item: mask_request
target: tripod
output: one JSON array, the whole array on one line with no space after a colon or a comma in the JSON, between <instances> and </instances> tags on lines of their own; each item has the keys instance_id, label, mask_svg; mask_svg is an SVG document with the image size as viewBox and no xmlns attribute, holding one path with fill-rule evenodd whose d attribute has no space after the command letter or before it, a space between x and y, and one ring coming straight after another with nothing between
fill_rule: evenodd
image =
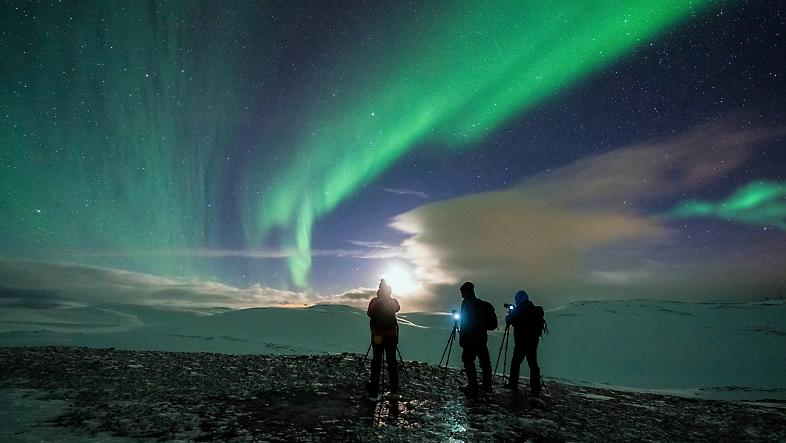
<instances>
[{"instance_id":1,"label":"tripod","mask_svg":"<svg viewBox=\"0 0 786 443\"><path fill-rule=\"evenodd\" d=\"M445 364L444 368L447 369L452 348L452 345L455 340L457 331L460 333L459 322L459 317L456 312L456 310L452 310L452 314L454 319L454 324L448 340L443 351L443 353L438 365L441 368L443 359L445 359ZM445 358L447 353L447 360Z\"/></svg>"},{"instance_id":2,"label":"tripod","mask_svg":"<svg viewBox=\"0 0 786 443\"><path fill-rule=\"evenodd\" d=\"M359 363L355 378L356 384L360 374L364 368L374 341L370 342L366 352L363 358ZM380 381L382 390L384 390L385 382L385 368L387 365L388 357L387 352L383 352L383 358L381 364L381 368ZM406 375L406 367L397 343L396 344L396 353L398 360L398 370L401 375Z\"/></svg>"},{"instance_id":3,"label":"tripod","mask_svg":"<svg viewBox=\"0 0 786 443\"><path fill-rule=\"evenodd\" d=\"M359 377L362 370L364 369L365 363L367 360L372 347L372 343L370 342L366 352L364 356L358 364L358 365L355 377L355 383Z\"/></svg>"},{"instance_id":4,"label":"tripod","mask_svg":"<svg viewBox=\"0 0 786 443\"><path fill-rule=\"evenodd\" d=\"M494 374L496 374L498 367L500 358L503 354L502 355L503 344L504 346L504 353L505 357L503 360L503 382L505 377L506 367L508 348L509 336L510 324L506 324L506 325L498 353L498 357L495 365Z\"/></svg>"}]
</instances>

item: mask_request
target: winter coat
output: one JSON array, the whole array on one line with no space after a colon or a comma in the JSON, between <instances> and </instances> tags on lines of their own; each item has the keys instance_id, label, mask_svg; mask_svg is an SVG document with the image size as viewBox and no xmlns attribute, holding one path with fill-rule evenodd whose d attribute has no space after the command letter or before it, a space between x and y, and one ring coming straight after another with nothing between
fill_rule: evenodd
<instances>
[{"instance_id":1,"label":"winter coat","mask_svg":"<svg viewBox=\"0 0 786 443\"><path fill-rule=\"evenodd\" d=\"M400 303L389 295L381 294L371 299L367 309L367 314L370 318L370 325L372 336L397 336L398 330L398 325L395 315L400 309Z\"/></svg>"},{"instance_id":2,"label":"winter coat","mask_svg":"<svg viewBox=\"0 0 786 443\"><path fill-rule=\"evenodd\" d=\"M536 339L539 335L534 317L535 315L534 304L528 298L527 294L520 291L516 296L516 306L505 318L506 324L514 326L514 338L518 341L524 339Z\"/></svg>"},{"instance_id":3,"label":"winter coat","mask_svg":"<svg viewBox=\"0 0 786 443\"><path fill-rule=\"evenodd\" d=\"M488 337L486 327L482 324L483 314L483 307L480 302L481 300L474 296L468 296L464 298L461 306L460 321L460 332L459 343L461 347L486 344Z\"/></svg>"}]
</instances>

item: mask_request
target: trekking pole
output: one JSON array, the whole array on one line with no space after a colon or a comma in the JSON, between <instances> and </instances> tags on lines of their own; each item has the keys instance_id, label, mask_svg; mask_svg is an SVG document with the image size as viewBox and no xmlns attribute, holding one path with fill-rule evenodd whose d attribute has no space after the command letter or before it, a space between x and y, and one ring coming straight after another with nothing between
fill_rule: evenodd
<instances>
[{"instance_id":1,"label":"trekking pole","mask_svg":"<svg viewBox=\"0 0 786 443\"><path fill-rule=\"evenodd\" d=\"M500 344L500 348L498 352L498 356L495 367L494 371L495 375L497 373L499 361L502 354L503 345L505 345L505 354L507 354L507 347L506 345L509 335L510 324L506 324L501 343ZM503 381L504 379L504 373L505 369L503 367Z\"/></svg>"}]
</instances>

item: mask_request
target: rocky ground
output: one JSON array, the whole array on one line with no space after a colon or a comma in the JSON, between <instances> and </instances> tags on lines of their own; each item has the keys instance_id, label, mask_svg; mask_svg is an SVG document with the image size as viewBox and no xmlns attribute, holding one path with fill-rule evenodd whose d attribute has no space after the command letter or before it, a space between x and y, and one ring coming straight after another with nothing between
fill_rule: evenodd
<instances>
[{"instance_id":1,"label":"rocky ground","mask_svg":"<svg viewBox=\"0 0 786 443\"><path fill-rule=\"evenodd\" d=\"M229 355L206 353L138 352L64 347L36 348L0 348L0 393L19 393L58 405L58 414L40 422L40 427L61 427L62 431L106 439L115 437L135 440L228 441L497 441L679 440L778 441L786 440L786 404L775 402L726 402L688 399L679 397L576 386L546 380L545 395L533 399L526 390L516 394L497 387L494 393L478 399L465 399L458 389L465 381L459 370L446 370L415 362L407 362L402 377L401 399L386 397L377 402L366 400L363 385L368 365L358 373L361 356L351 354L310 356ZM28 439L21 430L10 437L23 441Z\"/></svg>"}]
</instances>

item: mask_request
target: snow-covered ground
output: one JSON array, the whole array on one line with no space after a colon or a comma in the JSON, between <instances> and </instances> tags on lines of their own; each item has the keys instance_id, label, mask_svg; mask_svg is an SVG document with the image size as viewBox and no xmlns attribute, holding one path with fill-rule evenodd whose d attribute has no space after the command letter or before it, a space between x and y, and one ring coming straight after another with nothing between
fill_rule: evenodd
<instances>
[{"instance_id":1,"label":"snow-covered ground","mask_svg":"<svg viewBox=\"0 0 786 443\"><path fill-rule=\"evenodd\" d=\"M546 377L593 385L678 393L682 395L721 399L786 399L786 302L780 300L752 303L689 303L635 300L620 301L579 302L548 311L546 315L551 332L543 338L539 351L543 373ZM315 354L349 352L364 354L369 344L368 321L364 311L347 306L321 305L305 308L262 308L239 310L191 310L129 305L98 305L100 306L35 309L0 308L0 346L68 345L138 350L212 352L235 354ZM440 360L454 322L448 314L410 313L400 315L400 350L404 359L436 364ZM491 333L490 344L492 363L496 362L503 330ZM456 343L450 356L450 366L458 366L460 351ZM504 360L498 364L501 373Z\"/></svg>"},{"instance_id":2,"label":"snow-covered ground","mask_svg":"<svg viewBox=\"0 0 786 443\"><path fill-rule=\"evenodd\" d=\"M408 362L401 372L401 396L386 394L378 401L367 400L363 386L369 363L356 354L302 355L233 355L213 353L150 352L64 347L31 348L0 348L0 438L4 442L29 441L364 441L473 442L516 441L782 441L786 436L786 410L783 403L699 400L667 395L605 389L546 381L542 397L532 397L525 387L520 393L504 389L497 378L495 392L467 399L457 389L466 381L458 369L440 369L424 363Z\"/></svg>"}]
</instances>

